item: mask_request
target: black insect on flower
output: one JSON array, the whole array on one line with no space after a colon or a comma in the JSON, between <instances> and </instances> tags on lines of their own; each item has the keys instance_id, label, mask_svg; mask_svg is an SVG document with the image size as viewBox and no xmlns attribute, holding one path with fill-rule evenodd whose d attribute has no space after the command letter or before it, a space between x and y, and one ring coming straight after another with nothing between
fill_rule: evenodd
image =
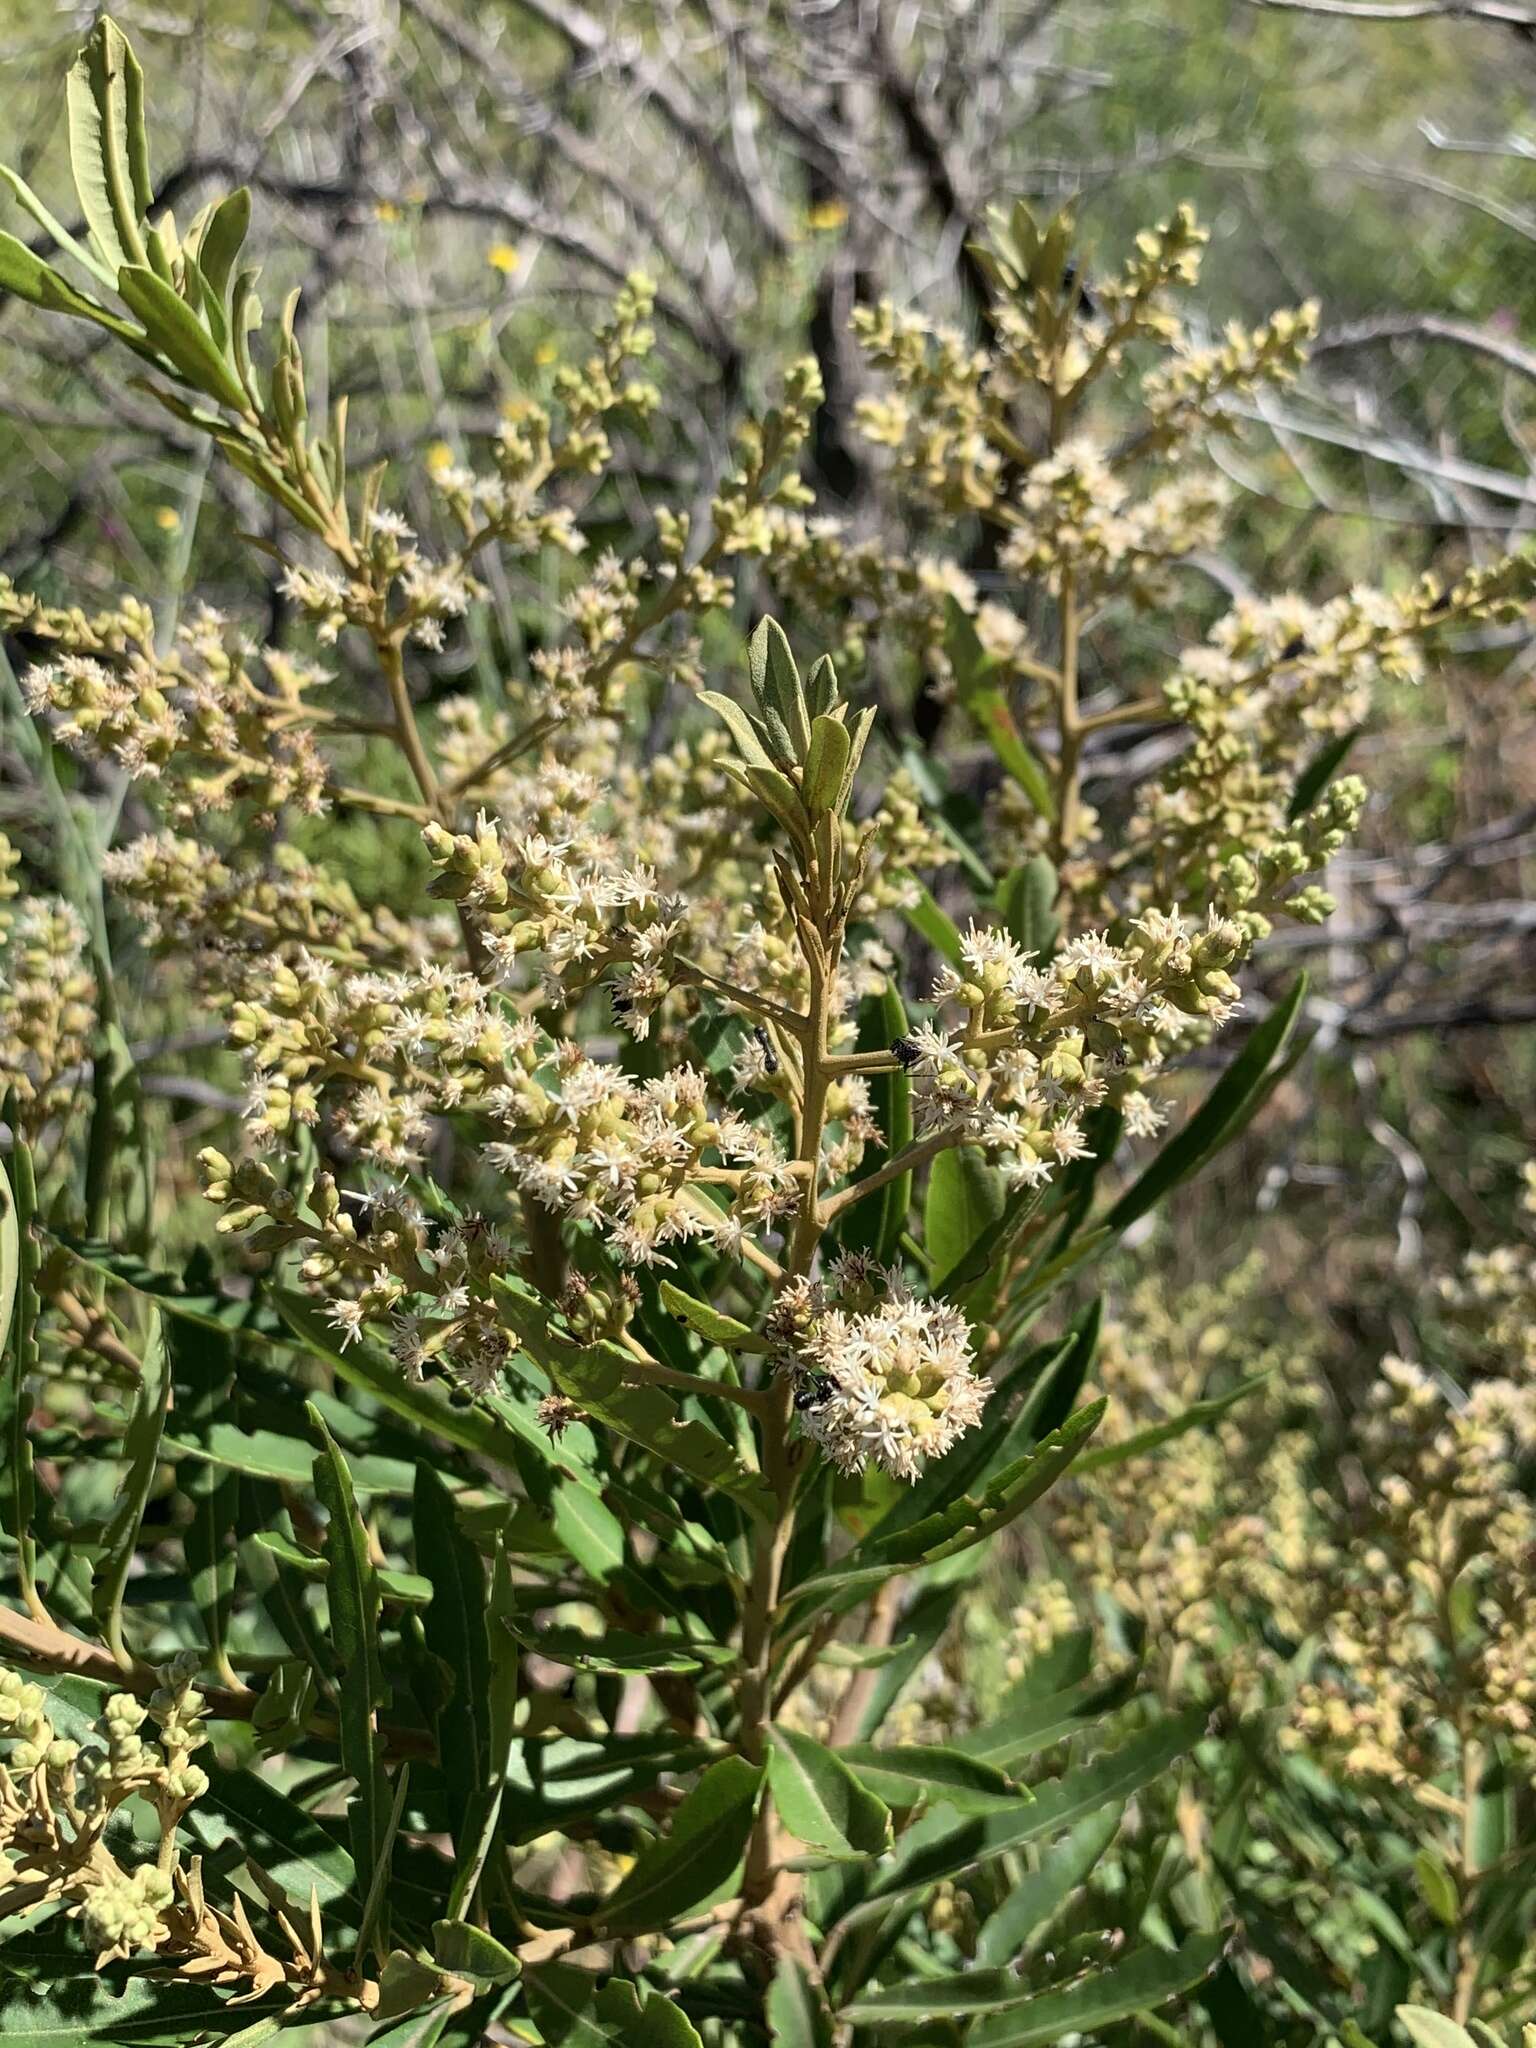
<instances>
[{"instance_id":1,"label":"black insect on flower","mask_svg":"<svg viewBox=\"0 0 1536 2048\"><path fill-rule=\"evenodd\" d=\"M762 1052L765 1073L771 1075L779 1072L779 1062L766 1029L761 1024L753 1027L752 1035Z\"/></svg>"},{"instance_id":2,"label":"black insect on flower","mask_svg":"<svg viewBox=\"0 0 1536 2048\"><path fill-rule=\"evenodd\" d=\"M1302 635L1292 637L1281 649L1279 659L1287 662L1296 660L1307 652L1307 643Z\"/></svg>"},{"instance_id":3,"label":"black insect on flower","mask_svg":"<svg viewBox=\"0 0 1536 2048\"><path fill-rule=\"evenodd\" d=\"M805 1412L821 1405L827 1398L831 1390L831 1381L825 1373L807 1372L801 1376L793 1397L796 1411Z\"/></svg>"},{"instance_id":4,"label":"black insect on flower","mask_svg":"<svg viewBox=\"0 0 1536 2048\"><path fill-rule=\"evenodd\" d=\"M895 1039L889 1049L903 1069L909 1071L919 1062L921 1055L915 1044L905 1036Z\"/></svg>"},{"instance_id":5,"label":"black insect on flower","mask_svg":"<svg viewBox=\"0 0 1536 2048\"><path fill-rule=\"evenodd\" d=\"M1071 299L1075 291L1077 305L1083 316L1090 319L1095 318L1099 309L1085 282L1081 278L1075 259L1068 258L1062 271L1062 291L1065 298Z\"/></svg>"}]
</instances>

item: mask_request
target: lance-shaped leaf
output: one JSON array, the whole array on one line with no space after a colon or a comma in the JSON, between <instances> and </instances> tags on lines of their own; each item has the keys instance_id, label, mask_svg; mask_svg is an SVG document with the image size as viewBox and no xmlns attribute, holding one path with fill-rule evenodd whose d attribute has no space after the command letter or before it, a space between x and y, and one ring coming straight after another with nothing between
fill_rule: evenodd
<instances>
[{"instance_id":1,"label":"lance-shaped leaf","mask_svg":"<svg viewBox=\"0 0 1536 2048\"><path fill-rule=\"evenodd\" d=\"M225 1645L238 1568L234 1540L239 1491L238 1474L212 1463L199 1463L177 1474L178 1484L194 1510L181 1538L193 1595L214 1662L226 1679L231 1675ZM170 1352L176 1414L195 1428L204 1428L233 1401L234 1359L232 1342L224 1333L164 1317L163 1324Z\"/></svg>"},{"instance_id":2,"label":"lance-shaped leaf","mask_svg":"<svg viewBox=\"0 0 1536 2048\"><path fill-rule=\"evenodd\" d=\"M727 1757L709 1768L673 1814L670 1832L648 1844L618 1888L594 1915L605 1938L621 1938L659 1930L707 1904L730 1884L744 1853L755 1815L762 1773L739 1757Z\"/></svg>"},{"instance_id":3,"label":"lance-shaped leaf","mask_svg":"<svg viewBox=\"0 0 1536 2048\"><path fill-rule=\"evenodd\" d=\"M783 1952L765 2003L770 2036L777 2048L832 2048L832 2021L823 1994L794 1955Z\"/></svg>"},{"instance_id":4,"label":"lance-shaped leaf","mask_svg":"<svg viewBox=\"0 0 1536 2048\"><path fill-rule=\"evenodd\" d=\"M1045 1693L1029 1692L1026 1681L1006 1695L998 1714L981 1728L955 1738L955 1746L971 1758L1008 1772L1015 1771L1032 1756L1080 1731L1086 1723L1116 1703L1121 1689L1117 1681L1085 1679Z\"/></svg>"},{"instance_id":5,"label":"lance-shaped leaf","mask_svg":"<svg viewBox=\"0 0 1536 2048\"><path fill-rule=\"evenodd\" d=\"M313 1465L313 1448L300 1439L265 1430L244 1430L231 1423L187 1417L177 1414L164 1438L164 1448L169 1455L191 1458L229 1471L286 1484L308 1485ZM364 1455L353 1456L350 1465L354 1485L360 1493L409 1497L414 1483L414 1470L402 1460Z\"/></svg>"},{"instance_id":6,"label":"lance-shaped leaf","mask_svg":"<svg viewBox=\"0 0 1536 2048\"><path fill-rule=\"evenodd\" d=\"M1361 735L1364 727L1356 726L1328 741L1310 760L1299 777L1287 809L1287 820L1292 823L1300 818L1317 802Z\"/></svg>"},{"instance_id":7,"label":"lance-shaped leaf","mask_svg":"<svg viewBox=\"0 0 1536 2048\"><path fill-rule=\"evenodd\" d=\"M1003 689L994 676L996 660L987 654L972 619L952 596L946 600L945 648L954 671L959 698L1009 775L1019 784L1040 816L1053 820L1056 811L1054 793L1043 765L1019 733Z\"/></svg>"},{"instance_id":8,"label":"lance-shaped leaf","mask_svg":"<svg viewBox=\"0 0 1536 2048\"><path fill-rule=\"evenodd\" d=\"M328 1518L325 1547L329 1573L327 1589L332 1638L339 1665L339 1741L341 1764L356 1786L347 1810L354 1865L372 1881L389 1848L390 1805L376 1715L386 1696L378 1645L379 1587L348 1466L316 1406L306 1403L310 1425L322 1445L313 1463L313 1484ZM379 1943L387 1945L387 1890Z\"/></svg>"},{"instance_id":9,"label":"lance-shaped leaf","mask_svg":"<svg viewBox=\"0 0 1536 2048\"><path fill-rule=\"evenodd\" d=\"M975 1960L981 1966L1002 1966L1019 1956L1029 1940L1044 1928L1091 1872L1118 1831L1122 1814L1112 1807L1088 1817L1044 1851L1039 1865L1011 1889L984 1923L976 1941Z\"/></svg>"},{"instance_id":10,"label":"lance-shaped leaf","mask_svg":"<svg viewBox=\"0 0 1536 2048\"><path fill-rule=\"evenodd\" d=\"M723 693L708 690L698 692L699 700L716 713L726 725L745 765L752 768L771 769L774 763L759 738L745 709Z\"/></svg>"},{"instance_id":11,"label":"lance-shaped leaf","mask_svg":"<svg viewBox=\"0 0 1536 2048\"><path fill-rule=\"evenodd\" d=\"M68 75L66 87L71 165L82 212L101 257L114 272L127 265L144 265L148 256L140 225L152 201L144 134L142 73L129 45L110 17L103 17L89 36Z\"/></svg>"},{"instance_id":12,"label":"lance-shaped leaf","mask_svg":"<svg viewBox=\"0 0 1536 2048\"><path fill-rule=\"evenodd\" d=\"M452 1674L452 1691L437 1715L438 1750L457 1849L462 1850L461 1829L472 1817L486 1781L491 1762L490 1717L491 1652L487 1628L487 1575L479 1552L460 1529L451 1494L424 1460L417 1469L412 1519L418 1568L430 1580L432 1597L423 1622L427 1647ZM441 1951L437 1959L453 1967Z\"/></svg>"},{"instance_id":13,"label":"lance-shaped leaf","mask_svg":"<svg viewBox=\"0 0 1536 2048\"><path fill-rule=\"evenodd\" d=\"M895 1258L912 1202L912 1176L909 1171L896 1177L864 1201L856 1201L839 1220L838 1239L847 1249L871 1251L883 1264ZM868 1177L882 1162L896 1158L913 1140L911 1081L900 1067L893 1072L878 1072L868 1077L871 1104L884 1140L879 1153L868 1147L858 1177ZM909 1024L901 996L889 980L880 994L865 997L859 1005L857 1050L864 1051L887 1050L905 1036Z\"/></svg>"},{"instance_id":14,"label":"lance-shaped leaf","mask_svg":"<svg viewBox=\"0 0 1536 2048\"><path fill-rule=\"evenodd\" d=\"M668 1313L705 1338L707 1342L729 1348L745 1346L758 1349L759 1341L749 1326L689 1294L669 1281L662 1279L658 1289L660 1301Z\"/></svg>"},{"instance_id":15,"label":"lance-shaped leaf","mask_svg":"<svg viewBox=\"0 0 1536 2048\"><path fill-rule=\"evenodd\" d=\"M909 874L902 875L904 885L902 913L915 930L952 966L958 969L963 967L959 929L938 904L926 886Z\"/></svg>"},{"instance_id":16,"label":"lance-shaped leaf","mask_svg":"<svg viewBox=\"0 0 1536 2048\"><path fill-rule=\"evenodd\" d=\"M33 1450L28 1427L32 1407L27 1381L36 1364L37 1274L39 1252L32 1225L37 1203L31 1150L19 1137L14 1137L8 1173L0 1166L0 1310L0 1474L0 1523L16 1546L18 1573L23 1593L32 1596L35 1548L32 1532L35 1504ZM9 1103L7 1121L16 1129L14 1109Z\"/></svg>"},{"instance_id":17,"label":"lance-shaped leaf","mask_svg":"<svg viewBox=\"0 0 1536 2048\"><path fill-rule=\"evenodd\" d=\"M881 1854L891 1843L890 1813L883 1800L867 1787L835 1753L797 1730L775 1725L771 1727L767 1769L769 1790L780 1819L792 1835L808 1846L836 1856L871 1856Z\"/></svg>"},{"instance_id":18,"label":"lance-shaped leaf","mask_svg":"<svg viewBox=\"0 0 1536 2048\"><path fill-rule=\"evenodd\" d=\"M1188 1122L1160 1150L1145 1170L1109 1211L1105 1221L1114 1232L1121 1233L1164 1198L1167 1193L1202 1165L1262 1102L1273 1067L1280 1059L1306 995L1307 978L1303 973L1260 1024Z\"/></svg>"},{"instance_id":19,"label":"lance-shaped leaf","mask_svg":"<svg viewBox=\"0 0 1536 2048\"><path fill-rule=\"evenodd\" d=\"M838 1752L860 1781L891 1808L910 1808L922 1804L943 1804L962 1814L1015 1811L1028 1796L996 1766L943 1745L878 1747L860 1745Z\"/></svg>"},{"instance_id":20,"label":"lance-shaped leaf","mask_svg":"<svg viewBox=\"0 0 1536 2048\"><path fill-rule=\"evenodd\" d=\"M503 1805L509 1837L521 1842L593 1814L609 1812L654 1786L663 1775L692 1772L716 1759L718 1746L702 1740L672 1734L604 1735L587 1739L562 1736L518 1738L509 1744Z\"/></svg>"},{"instance_id":21,"label":"lance-shaped leaf","mask_svg":"<svg viewBox=\"0 0 1536 2048\"><path fill-rule=\"evenodd\" d=\"M921 1894L933 1884L1035 1840L1047 1838L1109 1804L1121 1805L1197 1742L1205 1722L1202 1713L1160 1718L1118 1749L1033 1788L1033 1798L1013 1812L976 1816L955 1827L952 1816L940 1807L916 1823L901 1839L894 1861L855 1912L861 1915L893 1900Z\"/></svg>"},{"instance_id":22,"label":"lance-shaped leaf","mask_svg":"<svg viewBox=\"0 0 1536 2048\"><path fill-rule=\"evenodd\" d=\"M959 1146L940 1153L930 1167L924 1213L924 1247L930 1259L934 1283L940 1287L1004 1211L1005 1190L1001 1174L975 1147Z\"/></svg>"},{"instance_id":23,"label":"lance-shaped leaf","mask_svg":"<svg viewBox=\"0 0 1536 2048\"><path fill-rule=\"evenodd\" d=\"M681 2008L656 1991L647 1991L623 1978L613 1977L601 1985L594 1975L564 1964L548 1964L527 1973L525 1989L529 2012L548 2048L702 2048L699 2034Z\"/></svg>"},{"instance_id":24,"label":"lance-shaped leaf","mask_svg":"<svg viewBox=\"0 0 1536 2048\"><path fill-rule=\"evenodd\" d=\"M1075 1412L1062 1427L999 1474L978 1496L962 1495L910 1527L860 1545L842 1562L796 1587L790 1597L796 1603L849 1593L905 1571L950 1557L990 1537L1033 1504L1070 1465L1101 1420L1107 1404L1102 1399Z\"/></svg>"},{"instance_id":25,"label":"lance-shaped leaf","mask_svg":"<svg viewBox=\"0 0 1536 2048\"><path fill-rule=\"evenodd\" d=\"M456 1406L439 1384L415 1384L407 1380L391 1356L365 1339L344 1346L312 1299L280 1288L270 1298L294 1338L331 1363L343 1378L370 1393L390 1412L450 1442L504 1464L515 1464L521 1446L530 1445L554 1465L575 1472L572 1444L553 1448L529 1407L526 1413L509 1400L472 1406ZM169 1312L176 1312L175 1303L166 1303Z\"/></svg>"},{"instance_id":26,"label":"lance-shaped leaf","mask_svg":"<svg viewBox=\"0 0 1536 2048\"><path fill-rule=\"evenodd\" d=\"M1060 922L1053 908L1059 887L1056 868L1044 854L1035 854L1004 877L997 890L998 903L1008 930L1024 951L1045 959L1054 951Z\"/></svg>"},{"instance_id":27,"label":"lance-shaped leaf","mask_svg":"<svg viewBox=\"0 0 1536 2048\"><path fill-rule=\"evenodd\" d=\"M122 1463L113 1508L104 1531L92 1595L92 1610L108 1642L121 1657L123 1652L122 1621L123 1597L137 1546L140 1527L159 1464L162 1436L172 1388L170 1356L161 1320L155 1316L143 1352L140 1378L122 1443Z\"/></svg>"},{"instance_id":28,"label":"lance-shaped leaf","mask_svg":"<svg viewBox=\"0 0 1536 2048\"><path fill-rule=\"evenodd\" d=\"M1223 1944L1221 1935L1202 1934L1189 1937L1177 1950L1145 1949L1106 1970L1090 1973L1066 1987L1027 1998L1008 2013L981 2022L968 2036L969 2048L1050 2048L1067 2036L1088 2034L1140 2013L1153 2011L1197 1987L1219 1962Z\"/></svg>"},{"instance_id":29,"label":"lance-shaped leaf","mask_svg":"<svg viewBox=\"0 0 1536 2048\"><path fill-rule=\"evenodd\" d=\"M600 1636L590 1636L569 1625L522 1630L518 1636L527 1648L550 1661L584 1670L614 1673L672 1672L693 1673L734 1663L736 1653L727 1646L670 1633L641 1634L609 1629Z\"/></svg>"},{"instance_id":30,"label":"lance-shaped leaf","mask_svg":"<svg viewBox=\"0 0 1536 2048\"><path fill-rule=\"evenodd\" d=\"M812 815L835 809L839 804L851 758L851 742L849 732L840 720L829 716L818 716L813 722L802 782L803 799Z\"/></svg>"},{"instance_id":31,"label":"lance-shaped leaf","mask_svg":"<svg viewBox=\"0 0 1536 2048\"><path fill-rule=\"evenodd\" d=\"M550 1335L548 1313L543 1305L510 1283L497 1283L503 1315L531 1357L547 1373L557 1389L575 1402L593 1421L644 1447L706 1486L717 1488L762 1520L772 1519L774 1499L759 1475L747 1469L722 1436L704 1424L681 1418L675 1401L659 1386L630 1384L625 1378L630 1362L620 1347L609 1343L566 1343Z\"/></svg>"},{"instance_id":32,"label":"lance-shaped leaf","mask_svg":"<svg viewBox=\"0 0 1536 2048\"><path fill-rule=\"evenodd\" d=\"M242 384L215 341L194 312L169 284L145 267L127 266L118 274L119 295L142 322L149 340L187 383L208 396L241 412L249 402Z\"/></svg>"},{"instance_id":33,"label":"lance-shaped leaf","mask_svg":"<svg viewBox=\"0 0 1536 2048\"><path fill-rule=\"evenodd\" d=\"M1079 1476L1125 1463L1154 1451L1162 1445L1218 1419L1235 1405L1260 1389L1268 1380L1268 1372L1249 1377L1223 1394L1194 1402L1185 1410L1148 1427L1117 1443L1099 1446L1085 1454L1077 1468Z\"/></svg>"},{"instance_id":34,"label":"lance-shaped leaf","mask_svg":"<svg viewBox=\"0 0 1536 2048\"><path fill-rule=\"evenodd\" d=\"M776 620L764 616L749 640L749 672L754 695L771 730L776 720L787 736L791 760L803 763L812 736L798 671L787 638Z\"/></svg>"}]
</instances>

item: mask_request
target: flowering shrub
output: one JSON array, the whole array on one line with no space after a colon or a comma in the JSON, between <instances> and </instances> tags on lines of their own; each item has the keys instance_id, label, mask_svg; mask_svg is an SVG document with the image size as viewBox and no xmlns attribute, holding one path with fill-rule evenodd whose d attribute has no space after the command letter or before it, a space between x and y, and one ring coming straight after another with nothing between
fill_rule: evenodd
<instances>
[{"instance_id":1,"label":"flowering shrub","mask_svg":"<svg viewBox=\"0 0 1536 2048\"><path fill-rule=\"evenodd\" d=\"M93 2038L204 2040L294 2018L362 2016L383 2040L818 2044L888 2035L1002 2048L1105 2026L1198 1986L1218 1963L1221 1936L1160 1916L1125 1954L1053 1982L1025 1968L1017 1860L1155 1781L1200 1738L1202 1714L1147 1712L1102 1756L1086 1710L1069 1717L1082 1754L1049 1776L1015 1715L941 1746L876 1740L990 1544L1083 1456L1105 1403L1077 1403L1095 1353L1092 1309L1043 1345L1029 1336L1054 1297L1243 1125L1279 1069L1302 991L1274 1002L1162 1150L1178 1063L1233 1021L1245 960L1276 919L1327 915L1317 874L1351 829L1365 793L1337 771L1378 676L1409 674L1446 626L1513 615L1533 581L1518 559L1396 593L1243 601L1154 675L1103 674L1092 650L1106 618L1179 602L1183 560L1219 531L1224 494L1198 453L1228 397L1297 373L1312 309L1200 346L1176 315L1204 237L1182 211L1085 293L1065 219L998 218L981 257L995 288L985 346L885 305L858 316L877 389L860 410L899 518L987 529L1005 604L955 559L855 536L814 513L798 465L821 394L814 363L792 364L698 517L660 503L630 545L590 557L589 530L613 528L619 451L655 424L649 283L632 277L584 357L505 405L490 443L426 465L437 527L419 536L394 507L386 468L349 473L345 399L314 421L293 304L267 342L237 192L181 230L153 204L138 65L105 21L70 76L70 137L84 241L11 180L71 274L0 236L0 284L139 357L148 390L282 515L279 575L308 651L267 644L205 605L169 626L135 598L94 614L0 583L46 774L73 757L85 791L134 793L87 903L12 898L1 948L11 1174L3 1243L11 1652L37 1675L6 1681L3 1890L15 2031L89 2021ZM114 972L137 946L219 1022L246 1065L245 1108L200 1167L226 1254L168 1273L150 1258L175 1159L158 1176ZM872 701L887 641L989 751L978 803L956 806L945 760L900 762ZM496 640L495 588L519 564L559 592L514 674L424 702L435 657ZM1086 799L1105 736L1139 724L1177 736L1164 768L1111 815ZM303 826L342 811L409 841L412 882L387 896ZM1117 1428L1090 1457L1140 1474L1150 1446ZM1199 1401L1159 1418L1157 1443L1210 1421Z\"/></svg>"},{"instance_id":2,"label":"flowering shrub","mask_svg":"<svg viewBox=\"0 0 1536 2048\"><path fill-rule=\"evenodd\" d=\"M1131 1296L1126 1326L1107 1330L1100 1375L1111 1402L1108 1435L1126 1442L1205 1401L1214 1426L1172 1442L1155 1466L1117 1462L1053 1494L1046 1522L1059 1576L1043 1579L1013 1618L1019 1656L1038 1660L1074 1637L1092 1600L1145 1649L1142 1667L1168 1705L1197 1700L1235 1734L1227 1771L1251 1770L1254 1740L1270 1747L1264 1796L1224 1839L1225 1874L1260 1912L1284 1911L1289 1940L1303 1942L1325 1969L1381 1982L1383 1962L1411 1965L1416 1994L1450 1987L1458 2021L1525 2010L1536 1969L1522 1859L1530 1850L1521 1786L1536 1760L1536 1641L1527 1589L1536 1532L1527 1479L1536 1450L1536 1416L1527 1365L1532 1246L1527 1241L1476 1254L1432 1293L1434 1367L1387 1356L1347 1422L1334 1414L1315 1362L1254 1320L1252 1264L1172 1305L1151 1278ZM1323 1825L1341 1847L1325 1864L1301 1816L1323 1782L1331 1786ZM1362 1914L1339 1875L1368 1871L1393 1920ZM1379 1842L1388 1830L1417 1847L1401 1869L1383 1868ZM1524 1214L1536 1215L1536 1178L1528 1170ZM1397 1957L1384 1952L1382 1931L1400 1931Z\"/></svg>"}]
</instances>

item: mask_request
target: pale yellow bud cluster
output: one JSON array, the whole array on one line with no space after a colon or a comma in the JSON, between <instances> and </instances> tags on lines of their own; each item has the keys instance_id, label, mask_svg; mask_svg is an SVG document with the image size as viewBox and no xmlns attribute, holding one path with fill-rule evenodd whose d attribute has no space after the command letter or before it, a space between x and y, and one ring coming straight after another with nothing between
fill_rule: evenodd
<instances>
[{"instance_id":1,"label":"pale yellow bud cluster","mask_svg":"<svg viewBox=\"0 0 1536 2048\"><path fill-rule=\"evenodd\" d=\"M79 1087L96 1019L96 984L85 923L73 906L53 896L27 896L14 908L8 902L17 889L10 873L20 858L0 833L0 1073L14 1100L17 1120L24 1133L34 1133L65 1108Z\"/></svg>"},{"instance_id":2,"label":"pale yellow bud cluster","mask_svg":"<svg viewBox=\"0 0 1536 2048\"><path fill-rule=\"evenodd\" d=\"M266 813L289 803L313 812L323 805L327 771L308 724L307 691L330 680L325 671L274 648L261 652L259 672L220 614L201 605L182 623L164 654L157 648L154 621L147 607L134 600L95 616L46 606L0 579L0 623L52 644L57 654L24 672L21 685L30 710L51 718L59 740L87 755L111 761L138 778L163 779L166 807L181 821L242 802Z\"/></svg>"}]
</instances>

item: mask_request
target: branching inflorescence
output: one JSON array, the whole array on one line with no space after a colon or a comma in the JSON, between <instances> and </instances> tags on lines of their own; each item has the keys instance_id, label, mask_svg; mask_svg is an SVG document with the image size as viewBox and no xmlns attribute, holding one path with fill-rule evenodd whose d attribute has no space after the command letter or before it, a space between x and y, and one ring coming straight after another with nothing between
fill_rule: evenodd
<instances>
[{"instance_id":1,"label":"branching inflorescence","mask_svg":"<svg viewBox=\"0 0 1536 2048\"><path fill-rule=\"evenodd\" d=\"M1086 298L1069 263L1071 223L1000 215L978 256L995 288L984 343L887 305L856 317L878 388L859 413L897 504L992 536L988 595L962 560L858 539L816 512L799 464L821 392L815 363L793 364L696 517L659 503L634 545L590 555L625 436L643 440L666 395L649 377L651 285L632 277L583 359L507 403L488 446L426 465L438 529L413 533L383 468L348 476L345 403L316 430L291 303L265 368L240 193L178 230L150 204L132 52L102 23L74 78L74 144L90 238L79 288L3 237L0 275L22 299L101 327L147 365L150 390L283 514L279 579L312 644L298 654L202 607L168 636L137 599L90 615L0 583L0 621L26 645L25 705L89 776L130 779L139 808L101 870L145 947L191 980L245 1063L244 1114L200 1163L255 1295L243 1314L58 1228L47 1275L82 1258L147 1302L112 1325L131 1379L128 1514L97 1530L91 1610L127 1676L142 1678L161 1625L124 1626L121 1589L161 1445L262 1486L227 1547L177 1526L204 1633L230 1718L254 1718L268 1747L330 1742L347 1783L354 1964L336 1968L269 1891L286 1958L267 1955L240 1904L212 1909L175 1833L199 1787L197 1660L153 1706L163 1752L117 1767L143 1715L132 1691L104 1702L104 1762L66 1757L35 1688L0 1695L20 1742L3 1787L11 1859L3 1910L64 1901L96 1953L374 2011L516 1993L539 2028L562 1998L626 2026L667 1997L632 1966L686 1935L741 1969L752 2013L786 1984L857 2026L886 1897L908 1898L903 1832L918 1812L1023 1812L1010 1774L911 1783L859 1744L906 1586L998 1533L1068 1465L1102 1411L1042 1404L1024 1332L1053 1289L1133 1221L1135 1190L1090 1226L1096 1175L1170 1117L1169 1071L1239 1012L1243 965L1276 918L1327 915L1319 874L1357 821L1364 788L1332 776L1380 678L1414 674L1425 640L1528 600L1524 560L1399 593L1241 601L1143 679L1097 668L1096 635L1123 609L1177 607L1187 558L1221 530L1226 498L1197 452L1230 398L1299 374L1312 308L1202 344L1173 309L1196 280L1203 234L1181 209ZM0 984L25 1324L12 1332L19 1386L39 1364L34 1208L21 1138L45 1134L70 1216L67 1075L93 1059L101 951L69 906L32 895L0 912ZM901 757L872 690L885 644L986 749L969 814ZM569 1738L637 1759L609 1803L572 1808L571 1863L528 1864L565 1809L539 1804L538 1746ZM1087 800L1104 736L1145 724L1176 736L1164 765L1115 809ZM1270 1011L1188 1158L1202 1157L1260 1098L1296 998ZM304 823L364 815L417 881L387 900ZM525 660L496 641L491 582L521 569L559 591ZM419 667L475 629L492 649L490 686L423 703ZM813 1734L783 1719L817 1661L840 1647L869 1666ZM356 1504L348 1457L362 1493L390 1496L406 1428L419 1433L416 1530ZM89 1134L95 1223L111 1219L120 1100L107 1088ZM107 1822L129 1792L148 1799L164 1830L156 1859L118 1861ZM305 1360L320 1521L292 1467L294 1354ZM389 1904L392 1857L440 1865L440 1914ZM773 617L736 637L762 586L828 653L802 666ZM197 1364L145 1316L232 1346ZM563 1951L596 1951L596 1972L558 1974ZM19 1539L22 1600L47 1612ZM312 1625L322 1580L335 1654Z\"/></svg>"}]
</instances>

